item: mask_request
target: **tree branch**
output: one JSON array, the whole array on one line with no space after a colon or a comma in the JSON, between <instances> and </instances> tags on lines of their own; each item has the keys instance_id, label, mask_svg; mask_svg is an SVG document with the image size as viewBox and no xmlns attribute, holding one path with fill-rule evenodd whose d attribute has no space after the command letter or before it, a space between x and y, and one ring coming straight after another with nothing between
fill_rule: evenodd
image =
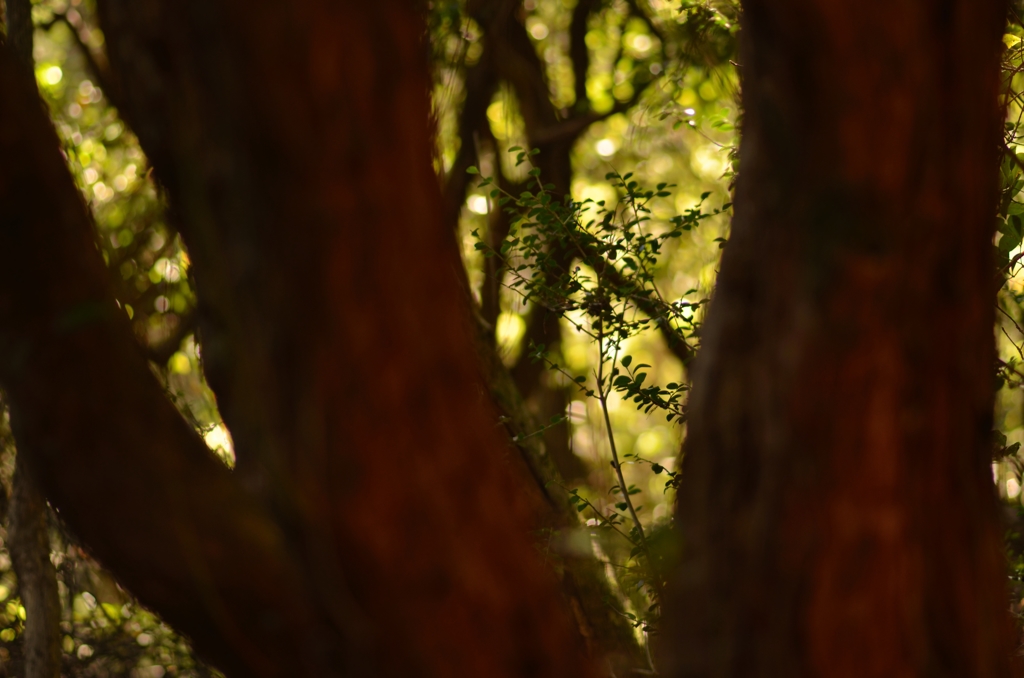
<instances>
[{"instance_id":1,"label":"tree branch","mask_svg":"<svg viewBox=\"0 0 1024 678\"><path fill-rule=\"evenodd\" d=\"M422 18L414 5L398 0L367 3L318 0L298 6L223 0L104 0L98 4L113 70L120 76L135 132L168 194L173 218L188 248L197 292L204 369L237 447L236 474L258 491L286 531L290 545L327 607L343 618L358 609L373 630L379 676L420 674L519 676L524 656L537 676L558 676L581 667L588 674L554 586L534 555L517 483L507 475L491 413L480 399L481 377L473 356L468 314L451 276L458 259L434 170Z\"/></svg>"},{"instance_id":2,"label":"tree branch","mask_svg":"<svg viewBox=\"0 0 1024 678\"><path fill-rule=\"evenodd\" d=\"M586 41L589 19L594 10L600 6L601 0L578 0L573 12L569 32L570 43L569 54L574 75L574 87L576 98L574 109L579 115L590 111L591 105L587 90L587 79L590 63L590 54Z\"/></svg>"},{"instance_id":3,"label":"tree branch","mask_svg":"<svg viewBox=\"0 0 1024 678\"><path fill-rule=\"evenodd\" d=\"M459 118L459 132L460 146L456 158L444 181L445 221L452 233L456 232L470 182L470 176L466 170L471 166L479 163L477 144L480 134L490 130L486 112L497 89L498 80L492 59L492 50L485 40L481 57L477 63L467 69L464 78L465 98Z\"/></svg>"},{"instance_id":4,"label":"tree branch","mask_svg":"<svg viewBox=\"0 0 1024 678\"><path fill-rule=\"evenodd\" d=\"M640 83L634 83L634 94L625 102L617 102L607 111L602 113L590 112L574 116L537 130L531 135L531 143L538 146L575 141L593 124L607 119L617 114L627 112L639 103L643 94L655 79Z\"/></svg>"},{"instance_id":5,"label":"tree branch","mask_svg":"<svg viewBox=\"0 0 1024 678\"><path fill-rule=\"evenodd\" d=\"M517 95L528 136L534 130L550 126L558 122L559 116L551 101L548 82L543 63L537 53L523 23L519 21L516 14L520 6L519 0L498 0L491 2L474 1L466 9L484 30L484 36L491 49L496 69L501 78L511 84Z\"/></svg>"},{"instance_id":6,"label":"tree branch","mask_svg":"<svg viewBox=\"0 0 1024 678\"><path fill-rule=\"evenodd\" d=\"M224 667L244 675L278 675L298 662L316 661L299 649L337 637L324 620L276 525L215 458L167 400L134 341L126 316L117 309L85 207L59 154L59 142L37 98L17 72L4 50L0 50L0 259L0 383L7 393L19 457L25 460L62 516L95 554L146 604L192 638L198 650ZM117 503L95 491L98 486L118 493ZM328 664L316 664L329 676Z\"/></svg>"}]
</instances>

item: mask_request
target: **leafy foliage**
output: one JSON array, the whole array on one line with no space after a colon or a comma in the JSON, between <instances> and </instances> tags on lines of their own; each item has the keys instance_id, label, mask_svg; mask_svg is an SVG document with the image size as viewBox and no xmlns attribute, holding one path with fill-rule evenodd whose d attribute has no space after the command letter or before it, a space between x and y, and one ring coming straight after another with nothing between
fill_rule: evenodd
<instances>
[{"instance_id":1,"label":"leafy foliage","mask_svg":"<svg viewBox=\"0 0 1024 678\"><path fill-rule=\"evenodd\" d=\"M654 627L666 569L665 534L672 532L669 520L646 530L634 500L643 490L627 482L622 470L623 464L648 464L653 474L667 474L666 490L675 486L676 473L633 453L619 454L609 413L609 401L614 395L647 414L660 411L668 421L686 422L684 398L688 385L674 382L663 386L649 382L651 364L635 363L632 355L624 352L625 342L650 330L658 330L693 351L699 334L698 310L708 299L668 301L659 289L655 275L666 248L685 233L729 209L729 203L706 213L703 205L711 193L703 193L696 205L664 221L652 219L651 201L670 196L673 186L663 181L652 190L643 188L630 174L608 173L605 178L618 190L619 198L613 206L604 200L556 198L553 184L544 184L537 167L527 172L534 180L533 189L514 195L495 186L489 195L506 214L512 227L497 249L480 239L475 246L487 258L497 259L508 273L508 287L528 302L538 304L558 314L572 329L588 338L597 349L596 365L591 374L575 374L550 358L544 346L529 346L533 357L570 381L583 395L597 402L602 414L611 455L610 463L618 482L608 490L613 499L612 508L601 508L574 488L570 492L570 503L596 520L599 528L619 535L630 545L620 581L634 595L642 589L647 595L641 613L627 613L636 625L648 630ZM540 151L511 147L517 167ZM484 178L481 189L494 185L493 178ZM660 535L656 541L649 538L648 533Z\"/></svg>"}]
</instances>

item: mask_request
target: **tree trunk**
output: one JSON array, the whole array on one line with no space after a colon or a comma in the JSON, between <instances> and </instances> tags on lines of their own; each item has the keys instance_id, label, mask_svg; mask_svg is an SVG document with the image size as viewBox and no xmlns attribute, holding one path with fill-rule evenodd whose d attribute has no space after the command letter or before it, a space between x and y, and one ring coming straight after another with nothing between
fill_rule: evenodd
<instances>
[{"instance_id":1,"label":"tree trunk","mask_svg":"<svg viewBox=\"0 0 1024 678\"><path fill-rule=\"evenodd\" d=\"M34 28L31 13L31 0L4 0L4 5L6 25L6 42L17 62L27 73L34 78L33 67L33 34Z\"/></svg>"},{"instance_id":2,"label":"tree trunk","mask_svg":"<svg viewBox=\"0 0 1024 678\"><path fill-rule=\"evenodd\" d=\"M47 504L24 461L24 457L18 456L16 462L8 520L8 546L18 583L18 593L26 612L26 622L23 640L23 652L25 659L25 678L59 678L62 658L60 621L61 609L55 569L50 559L50 545L47 516Z\"/></svg>"},{"instance_id":3,"label":"tree trunk","mask_svg":"<svg viewBox=\"0 0 1024 678\"><path fill-rule=\"evenodd\" d=\"M117 308L85 207L64 164L56 136L33 87L22 78L4 49L0 49L0 258L0 380L6 393L19 454L77 535L144 602L193 639L198 650L235 675L280 675L312 665L333 635L274 522L205 447L199 435L181 418L153 375L133 337L127 316Z\"/></svg>"},{"instance_id":4,"label":"tree trunk","mask_svg":"<svg viewBox=\"0 0 1024 678\"><path fill-rule=\"evenodd\" d=\"M80 204L60 163L53 134L6 98L0 100L0 130L17 123L32 135L0 138L0 158L30 158L17 164L0 162L0 330L6 358L0 376L11 395L15 433L52 499L78 534L139 598L195 639L196 645L233 675L518 676L591 675L554 586L527 534L532 507L520 492L504 457L477 365L454 266L452 235L441 224L441 199L432 167L424 25L417 3L389 0L378 3L106 0L99 7L122 108L168 193L174 218L188 247L197 290L203 359L223 416L236 441L237 471L220 469L157 387L114 304ZM118 484L120 502L95 498L95 486ZM31 270L48 272L33 287ZM59 186L47 203L42 191Z\"/></svg>"},{"instance_id":5,"label":"tree trunk","mask_svg":"<svg viewBox=\"0 0 1024 678\"><path fill-rule=\"evenodd\" d=\"M857 2L852 0L746 0L743 9L741 66L744 115L734 221L697 359L677 516L687 549L669 594L663 665L670 676L1010 676L1013 651L997 505L990 469L993 396L993 243L1000 122L996 89L1005 5L997 0Z\"/></svg>"},{"instance_id":6,"label":"tree trunk","mask_svg":"<svg viewBox=\"0 0 1024 678\"><path fill-rule=\"evenodd\" d=\"M47 513L47 502L22 456L17 456L8 517L9 551L17 578L19 596L26 611L25 630L22 638L25 678L59 678L61 665L60 603L55 569L50 559L50 544ZM34 87L34 61L33 57L34 33L30 0L6 0L4 4L6 24L6 41L28 89Z\"/></svg>"}]
</instances>

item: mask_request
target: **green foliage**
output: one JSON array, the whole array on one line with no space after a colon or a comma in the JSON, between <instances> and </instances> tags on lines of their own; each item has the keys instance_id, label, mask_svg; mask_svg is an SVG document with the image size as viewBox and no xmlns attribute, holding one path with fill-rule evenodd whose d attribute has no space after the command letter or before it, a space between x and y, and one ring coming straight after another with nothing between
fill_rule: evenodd
<instances>
[{"instance_id":1,"label":"green foliage","mask_svg":"<svg viewBox=\"0 0 1024 678\"><path fill-rule=\"evenodd\" d=\"M700 327L697 311L708 299L668 301L658 287L656 273L667 246L706 220L729 210L730 204L705 212L704 204L711 193L702 194L697 204L666 220L653 219L652 200L670 197L673 186L665 182L647 190L629 173L610 172L604 177L617 189L618 199L613 206L604 200L557 198L552 184L544 184L537 168L527 171L534 185L516 195L495 186L493 178L484 178L480 184L505 212L511 225L506 238L495 248L479 238L474 248L497 260L508 273L508 288L519 294L524 302L537 304L558 314L570 327L593 342L597 350L596 365L591 374L574 374L549 356L544 346L530 346L531 354L576 387L581 394L597 402L603 417L611 456L610 465L619 481L608 490L613 499L609 508L602 508L573 488L568 501L600 527L621 536L630 546L618 581L630 598L644 593L646 601L632 607L645 613L626 613L637 625L649 631L656 623L667 557L665 534L671 531L671 521L644 528L635 499L643 490L625 480L623 464L647 464L655 475L666 473L665 489L673 488L677 474L634 453L619 454L609 412L609 401L613 394L647 414L660 411L668 421L685 422L685 383L656 384L649 381L651 365L637 362L624 349L625 342L647 332L658 331L694 351ZM516 166L526 163L540 151L512 147ZM477 167L469 167L469 174L479 174ZM660 535L654 543L647 534Z\"/></svg>"},{"instance_id":2,"label":"green foliage","mask_svg":"<svg viewBox=\"0 0 1024 678\"><path fill-rule=\"evenodd\" d=\"M703 313L727 230L728 210L706 210L703 205L727 203L734 164L737 78L734 67L737 3L713 1L654 6L637 3L596 3L586 23L585 101L579 100L579 55L569 49L575 13L567 3L526 0L522 19L544 68L545 80L534 87L549 92L556 118L567 123L591 115L571 151L572 176L536 176L535 165L559 164L557 148L536 154L526 114L538 104L521 98L522 81L500 84L487 111L487 129L472 128L476 163L490 180L469 183L460 229L469 280L483 307L501 309L493 323L497 346L508 365L518 372L529 357L548 366L540 386L561 395L529 401L539 420L551 422L516 439L542 436L549 450L566 444L583 475L567 470L574 504L587 525L587 540L617 586L619 599L608 604L646 631L654 627L662 559L670 556L656 536L670 531L679 443L685 431L686 362L698 346ZM468 104L478 81L467 74L488 40L471 20L463 19L464 61L455 50L438 68L438 105L440 169L448 170L466 142L458 109L460 94ZM561 319L560 341L542 347L527 334L540 308ZM609 171L613 166L630 167L629 176ZM545 409L568 398L566 410Z\"/></svg>"},{"instance_id":3,"label":"green foliage","mask_svg":"<svg viewBox=\"0 0 1024 678\"><path fill-rule=\"evenodd\" d=\"M1006 504L1007 531L1005 540L1010 573L1011 591L1010 608L1024 629L1024 537L1024 510L1020 504L1024 499L1021 489L1024 461L1020 453L1024 435L1024 337L1021 321L1024 317L1024 253L1022 247L1024 204L1024 108L1021 97L1024 87L1024 27L1017 9L1012 9L1005 37L1002 68L1005 115L1004 132L1000 152L1000 189L997 207L996 238L993 257L995 264L997 357L994 384L996 392L995 427L992 436L993 473L998 491Z\"/></svg>"}]
</instances>

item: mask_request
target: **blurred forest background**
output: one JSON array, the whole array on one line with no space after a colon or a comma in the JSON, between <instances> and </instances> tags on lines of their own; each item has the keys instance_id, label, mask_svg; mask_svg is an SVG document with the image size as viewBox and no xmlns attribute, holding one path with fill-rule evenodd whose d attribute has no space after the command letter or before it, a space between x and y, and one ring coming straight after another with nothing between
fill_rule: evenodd
<instances>
[{"instance_id":1,"label":"blurred forest background","mask_svg":"<svg viewBox=\"0 0 1024 678\"><path fill-rule=\"evenodd\" d=\"M568 542L594 555L599 602L613 612L594 638L608 646L612 672L655 673L648 640L658 631L662 564L673 559L672 517L679 449L686 432L687 365L700 346L701 321L728 238L739 116L738 3L727 0L434 0L429 9L436 147L435 168L444 193L446 222L458 235L486 363L508 436L534 463L532 470L565 508L564 528L537 535L538 546L556 569ZM69 168L92 213L100 249L140 345L176 405L228 467L234 463L232 440L204 379L189 256L166 214L166 204L139 143L119 113L118 86L111 76L93 0L32 0L34 77L62 142ZM992 473L1008 517L1007 547L1017 588L1008 604L1024 620L1024 253L1024 139L1020 139L1024 58L1024 27L1015 13L1005 35L1003 95L1006 113L999 224L998 371ZM60 676L219 676L193 654L187 642L140 605L86 553L50 509L44 531L59 597L59 613ZM8 676L24 675L25 601L16 571L18 546L7 531L0 552L0 657ZM593 242L541 251L560 236L551 225L570 221L593 231ZM7 496L17 496L14 440L5 424L0 478ZM109 502L118 502L117 487L95 487Z\"/></svg>"}]
</instances>

